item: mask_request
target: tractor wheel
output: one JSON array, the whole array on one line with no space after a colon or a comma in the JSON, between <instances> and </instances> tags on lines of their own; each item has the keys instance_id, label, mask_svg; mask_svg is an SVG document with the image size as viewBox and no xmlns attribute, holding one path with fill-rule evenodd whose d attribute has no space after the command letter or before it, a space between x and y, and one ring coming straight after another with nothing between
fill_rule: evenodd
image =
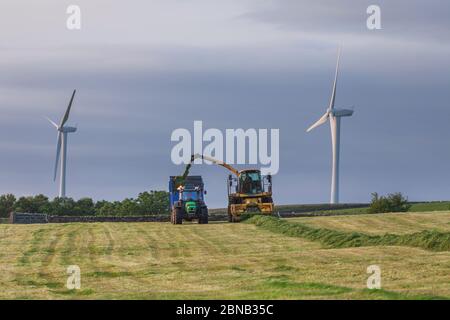
<instances>
[{"instance_id":1,"label":"tractor wheel","mask_svg":"<svg viewBox=\"0 0 450 320\"><path fill-rule=\"evenodd\" d=\"M209 219L208 213L208 209L206 208L204 208L202 209L201 210L200 216L198 222L200 224L208 224L208 217Z\"/></svg>"},{"instance_id":2,"label":"tractor wheel","mask_svg":"<svg viewBox=\"0 0 450 320\"><path fill-rule=\"evenodd\" d=\"M180 208L174 208L172 212L172 216L171 219L173 224L182 224L183 220L183 210Z\"/></svg>"}]
</instances>

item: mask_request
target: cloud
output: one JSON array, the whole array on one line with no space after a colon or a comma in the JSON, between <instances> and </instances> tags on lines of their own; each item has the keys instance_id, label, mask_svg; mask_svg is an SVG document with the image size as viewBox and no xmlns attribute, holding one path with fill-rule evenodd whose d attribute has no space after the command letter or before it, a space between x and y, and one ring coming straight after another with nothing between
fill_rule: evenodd
<instances>
[{"instance_id":1,"label":"cloud","mask_svg":"<svg viewBox=\"0 0 450 320\"><path fill-rule=\"evenodd\" d=\"M287 31L309 33L316 37L321 35L330 38L347 38L357 37L362 38L377 35L383 38L392 38L398 41L435 42L447 41L450 24L447 13L450 9L450 4L437 0L428 1L414 0L402 0L396 1L382 0L375 2L368 0L355 1L351 0L334 1L330 0L312 1L298 0L282 0L280 1L263 1L254 3L252 9L241 16L243 18L274 25ZM374 3L381 8L382 30L371 31L366 28L366 22L368 15L365 10Z\"/></svg>"},{"instance_id":2,"label":"cloud","mask_svg":"<svg viewBox=\"0 0 450 320\"><path fill-rule=\"evenodd\" d=\"M391 17L397 10L387 2L380 2L385 17L382 34L373 36L365 30L365 2L314 2L308 7L301 1L270 2L252 1L231 1L223 2L197 1L177 7L173 1L136 2L135 6L80 1L86 20L82 34L69 33L59 26L64 22L64 5L54 1L42 1L41 6L33 4L33 17L25 20L17 2L7 1L8 16L1 22L3 45L0 62L0 104L3 113L0 119L0 175L2 182L0 192L56 194L57 185L51 181L55 154L55 131L41 116L49 116L56 120L61 117L73 89L78 89L70 122L78 125L78 132L69 136L68 193L74 197L91 196L97 199L121 199L151 188L166 189L168 176L181 173L183 168L170 163L171 131L178 128L192 129L194 120L204 120L205 128L280 128L281 150L280 173L274 178L275 202L280 203L302 203L327 202L329 195L331 150L329 129L325 126L308 135L304 130L323 113L330 96L337 44L345 38L337 100L339 106L355 106L355 116L342 121L342 201L369 201L370 192L404 191L412 200L443 199L448 195L446 165L450 153L446 147L450 73L448 41L437 41L446 25L434 1L427 11L417 4L396 20ZM208 190L208 202L211 207L224 206L226 202L225 180L228 173L220 168L196 165L193 172L204 175ZM410 27L408 15L426 27ZM436 13L439 17L426 23L427 12Z\"/></svg>"}]
</instances>

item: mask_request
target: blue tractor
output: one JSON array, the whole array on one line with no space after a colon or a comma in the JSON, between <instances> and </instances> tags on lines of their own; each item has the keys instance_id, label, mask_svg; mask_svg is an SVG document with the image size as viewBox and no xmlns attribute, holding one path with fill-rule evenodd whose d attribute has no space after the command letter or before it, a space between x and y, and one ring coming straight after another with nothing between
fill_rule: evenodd
<instances>
[{"instance_id":1,"label":"blue tractor","mask_svg":"<svg viewBox=\"0 0 450 320\"><path fill-rule=\"evenodd\" d=\"M172 224L182 224L183 220L189 221L198 220L199 224L208 224L208 210L204 200L204 196L206 192L204 189L204 184L201 176L171 176L169 182L169 191L171 215L171 220Z\"/></svg>"}]
</instances>

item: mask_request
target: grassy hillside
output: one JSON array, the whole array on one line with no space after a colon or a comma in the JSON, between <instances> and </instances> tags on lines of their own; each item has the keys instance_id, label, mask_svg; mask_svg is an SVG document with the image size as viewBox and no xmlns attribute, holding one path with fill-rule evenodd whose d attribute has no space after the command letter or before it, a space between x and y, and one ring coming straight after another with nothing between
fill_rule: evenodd
<instances>
[{"instance_id":1,"label":"grassy hillside","mask_svg":"<svg viewBox=\"0 0 450 320\"><path fill-rule=\"evenodd\" d=\"M434 202L413 203L409 211L412 212L417 212L436 211L450 211L450 202L448 201L436 201Z\"/></svg>"},{"instance_id":2,"label":"grassy hillside","mask_svg":"<svg viewBox=\"0 0 450 320\"><path fill-rule=\"evenodd\" d=\"M221 223L206 225L188 224L180 226L174 226L167 223L103 223L73 224L25 225L0 225L0 298L31 299L110 298L167 299L204 299L208 298L231 299L270 299L327 299L332 298L355 299L388 299L450 297L450 284L447 279L450 265L450 254L449 250L436 252L408 246L389 246L379 245L363 247L333 248L317 240L285 235L248 223L235 224ZM366 269L371 263L381 266L383 290L372 291L365 288L367 278ZM74 264L80 266L82 274L81 282L82 290L70 291L65 288L67 266ZM417 216L417 222L429 226L429 214L424 214L424 222ZM394 229L403 222L396 221ZM339 220L334 227L339 230Z\"/></svg>"},{"instance_id":3,"label":"grassy hillside","mask_svg":"<svg viewBox=\"0 0 450 320\"><path fill-rule=\"evenodd\" d=\"M450 211L442 212L416 213L405 213L365 214L355 216L349 216L311 217L291 218L285 220L291 222L298 222L312 227L332 229L353 232L362 232L370 234L382 234L387 233L404 234L418 232L425 230L435 230L443 232L450 232Z\"/></svg>"}]
</instances>

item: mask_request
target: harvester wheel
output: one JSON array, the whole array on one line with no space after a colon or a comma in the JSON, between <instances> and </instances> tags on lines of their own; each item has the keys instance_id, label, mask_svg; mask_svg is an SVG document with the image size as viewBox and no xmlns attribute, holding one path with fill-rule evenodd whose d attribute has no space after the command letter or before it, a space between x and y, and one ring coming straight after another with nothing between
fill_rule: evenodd
<instances>
[{"instance_id":1,"label":"harvester wheel","mask_svg":"<svg viewBox=\"0 0 450 320\"><path fill-rule=\"evenodd\" d=\"M236 223L240 222L240 216L236 216L232 215L231 218L232 222L231 220L232 223Z\"/></svg>"}]
</instances>

